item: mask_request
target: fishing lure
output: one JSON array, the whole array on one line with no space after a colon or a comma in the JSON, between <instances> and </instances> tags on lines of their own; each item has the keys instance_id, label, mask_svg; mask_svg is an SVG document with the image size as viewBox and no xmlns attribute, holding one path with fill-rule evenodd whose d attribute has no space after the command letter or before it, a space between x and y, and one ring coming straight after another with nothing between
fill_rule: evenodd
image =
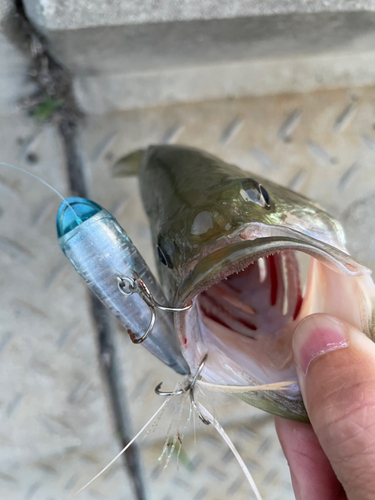
<instances>
[{"instance_id":1,"label":"fishing lure","mask_svg":"<svg viewBox=\"0 0 375 500\"><path fill-rule=\"evenodd\" d=\"M75 269L85 281L89 287L114 314L127 331L132 341L137 344L142 343L146 349L179 374L188 375L190 371L181 353L175 334L170 311L183 311L189 309L190 305L179 308L169 308L164 293L144 260L128 236L111 214L94 202L83 198L71 197L61 204L57 214L57 233L60 247ZM75 214L79 217L79 223Z\"/></svg>"}]
</instances>

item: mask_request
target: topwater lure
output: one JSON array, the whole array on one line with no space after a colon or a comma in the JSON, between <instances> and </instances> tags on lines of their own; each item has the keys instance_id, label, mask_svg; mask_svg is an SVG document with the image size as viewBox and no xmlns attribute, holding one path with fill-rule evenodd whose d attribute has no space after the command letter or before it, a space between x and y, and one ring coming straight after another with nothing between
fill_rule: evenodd
<instances>
[{"instance_id":1,"label":"topwater lure","mask_svg":"<svg viewBox=\"0 0 375 500\"><path fill-rule=\"evenodd\" d=\"M138 172L142 199L149 218L161 283L168 299L174 307L182 308L193 302L193 307L175 316L175 328L182 353L193 374L200 367L203 357L207 356L201 375L212 387L226 385L226 392L232 392L248 403L285 418L308 422L297 380L291 346L293 332L301 319L314 313L326 313L334 315L362 330L366 335L375 341L375 287L368 270L348 255L345 245L345 236L340 223L310 200L270 181L250 174L207 153L193 148L171 145L161 145L138 151L120 160L114 167L115 175L127 175ZM241 393L241 386L275 383L280 381L290 381L291 385L282 391ZM311 256L305 290L301 284L301 268L298 257L302 254Z\"/></svg>"},{"instance_id":2,"label":"topwater lure","mask_svg":"<svg viewBox=\"0 0 375 500\"><path fill-rule=\"evenodd\" d=\"M142 257L128 236L111 214L94 202L83 198L72 197L61 203L57 216L57 229L59 245L66 256L91 289L106 306L110 309L125 328L134 344L141 343L154 355L181 375L189 375L189 369L182 355L175 336L171 313L162 290ZM188 305L176 310L182 311L191 307Z\"/></svg>"},{"instance_id":3,"label":"topwater lure","mask_svg":"<svg viewBox=\"0 0 375 500\"><path fill-rule=\"evenodd\" d=\"M62 202L57 214L57 231L60 247L78 272L97 296L116 316L125 328L134 343L143 343L148 350L166 364L182 375L189 375L189 369L176 342L172 321L166 311L183 311L189 309L190 305L179 308L170 308L165 304L166 299L159 285L142 257L126 233L119 225L112 215L97 204L87 199L76 197L66 198L51 185L38 176L24 169L8 163L0 161L0 165L16 170L39 181L61 198ZM141 335L135 333L140 327ZM152 339L147 338L152 330Z\"/></svg>"}]
</instances>

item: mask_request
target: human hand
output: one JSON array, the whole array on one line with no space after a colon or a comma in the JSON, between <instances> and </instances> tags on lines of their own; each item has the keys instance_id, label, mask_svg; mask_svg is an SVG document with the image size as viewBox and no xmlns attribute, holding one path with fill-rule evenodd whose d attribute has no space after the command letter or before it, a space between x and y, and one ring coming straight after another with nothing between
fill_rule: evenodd
<instances>
[{"instance_id":1,"label":"human hand","mask_svg":"<svg viewBox=\"0 0 375 500\"><path fill-rule=\"evenodd\" d=\"M285 455L289 464L296 500L375 500L375 344L356 328L332 316L324 314L315 314L303 320L297 327L293 341L293 349L302 393L312 426L276 418L276 429Z\"/></svg>"}]
</instances>

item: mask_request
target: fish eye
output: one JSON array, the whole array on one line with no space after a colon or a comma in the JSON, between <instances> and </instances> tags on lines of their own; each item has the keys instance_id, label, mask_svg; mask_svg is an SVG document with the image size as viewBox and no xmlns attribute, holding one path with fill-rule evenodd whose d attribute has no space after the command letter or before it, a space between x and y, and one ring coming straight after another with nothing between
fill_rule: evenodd
<instances>
[{"instance_id":1,"label":"fish eye","mask_svg":"<svg viewBox=\"0 0 375 500\"><path fill-rule=\"evenodd\" d=\"M162 264L167 265L168 265L167 261L163 252L159 246L157 246L157 250L159 259Z\"/></svg>"},{"instance_id":2,"label":"fish eye","mask_svg":"<svg viewBox=\"0 0 375 500\"><path fill-rule=\"evenodd\" d=\"M243 188L239 191L242 197L245 201L250 201L257 204L264 208L270 208L270 198L268 193L264 187L253 179L250 178L242 180L241 184Z\"/></svg>"},{"instance_id":3,"label":"fish eye","mask_svg":"<svg viewBox=\"0 0 375 500\"><path fill-rule=\"evenodd\" d=\"M168 255L165 253L163 251L159 245L157 245L157 250L159 259L162 264L170 268L173 268L173 266L171 261Z\"/></svg>"},{"instance_id":4,"label":"fish eye","mask_svg":"<svg viewBox=\"0 0 375 500\"><path fill-rule=\"evenodd\" d=\"M259 185L259 190L264 200L266 208L270 208L270 198L268 193L264 187L260 184Z\"/></svg>"}]
</instances>

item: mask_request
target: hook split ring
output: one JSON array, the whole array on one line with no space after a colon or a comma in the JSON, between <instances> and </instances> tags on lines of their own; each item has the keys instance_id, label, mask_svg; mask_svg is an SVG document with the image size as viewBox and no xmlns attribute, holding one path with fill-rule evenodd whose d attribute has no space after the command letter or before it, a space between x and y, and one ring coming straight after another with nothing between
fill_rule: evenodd
<instances>
[{"instance_id":1,"label":"hook split ring","mask_svg":"<svg viewBox=\"0 0 375 500\"><path fill-rule=\"evenodd\" d=\"M200 412L196 403L194 393L194 389L197 382L203 369L208 356L207 352L201 362L195 374L190 381L188 378L187 382L188 382L186 386L176 391L172 392L165 392L160 390L162 382L158 384L155 388L155 393L160 396L164 396L168 397L183 394L189 392L191 404L196 411L200 419L205 425L209 425L210 423Z\"/></svg>"},{"instance_id":2,"label":"hook split ring","mask_svg":"<svg viewBox=\"0 0 375 500\"><path fill-rule=\"evenodd\" d=\"M192 307L193 303L181 308L164 306L156 302L152 294L140 276L134 272L134 277L133 278L125 276L116 276L119 290L124 296L130 296L135 293L138 293L142 298L149 308L151 313L151 317L149 325L145 333L139 338L133 333L130 333L129 336L133 343L138 344L144 342L154 327L156 320L155 308L163 311L180 312L186 311Z\"/></svg>"}]
</instances>

